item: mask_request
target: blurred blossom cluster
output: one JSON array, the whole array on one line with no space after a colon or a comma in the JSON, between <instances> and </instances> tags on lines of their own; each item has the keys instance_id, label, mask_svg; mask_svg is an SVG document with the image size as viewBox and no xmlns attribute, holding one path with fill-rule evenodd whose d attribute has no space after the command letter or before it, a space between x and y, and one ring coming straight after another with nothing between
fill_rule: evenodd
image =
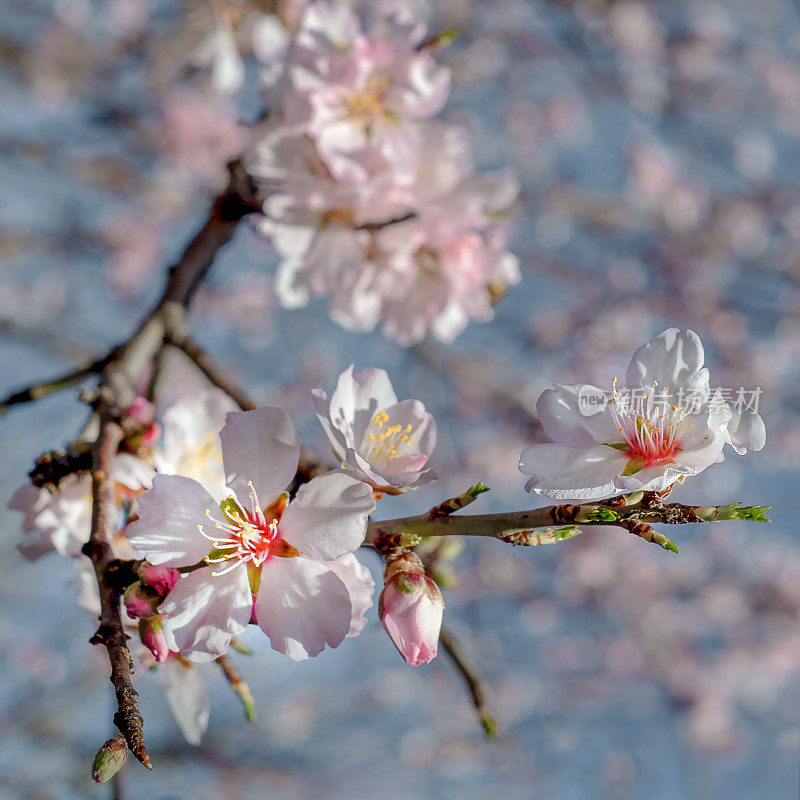
<instances>
[{"instance_id":1,"label":"blurred blossom cluster","mask_svg":"<svg viewBox=\"0 0 800 800\"><path fill-rule=\"evenodd\" d=\"M266 95L269 121L254 131L253 155L245 162L267 194L260 230L271 239L281 258L277 279L278 299L290 309L307 304L311 295L329 295L332 318L348 329L368 331L380 323L385 334L404 345L419 343L428 333L449 343L471 322L491 319L493 293L518 280L517 259L506 250L502 216L516 198L518 188L510 175L473 175L468 137L460 127L429 119L442 110L450 89L450 70L436 63L425 25L400 6L364 30L356 12L344 4L319 2L307 8L280 64L270 75Z\"/></svg>"}]
</instances>

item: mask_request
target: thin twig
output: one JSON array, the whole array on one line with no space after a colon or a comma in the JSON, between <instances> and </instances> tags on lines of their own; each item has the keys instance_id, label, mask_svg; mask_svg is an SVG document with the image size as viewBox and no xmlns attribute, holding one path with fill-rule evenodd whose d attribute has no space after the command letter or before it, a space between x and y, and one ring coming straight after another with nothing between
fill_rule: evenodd
<instances>
[{"instance_id":1,"label":"thin twig","mask_svg":"<svg viewBox=\"0 0 800 800\"><path fill-rule=\"evenodd\" d=\"M442 627L438 638L445 652L452 661L457 670L464 680L479 718L481 724L487 737L495 735L497 727L496 720L489 714L486 708L486 689L484 680L464 654L463 650L457 639L448 631Z\"/></svg>"},{"instance_id":2,"label":"thin twig","mask_svg":"<svg viewBox=\"0 0 800 800\"><path fill-rule=\"evenodd\" d=\"M217 365L212 356L205 351L194 339L184 331L177 330L169 337L169 343L183 352L197 367L210 383L224 392L243 410L254 410L258 405L248 397ZM293 492L302 484L327 471L331 468L318 459L312 451L302 447L295 481L293 487Z\"/></svg>"},{"instance_id":3,"label":"thin twig","mask_svg":"<svg viewBox=\"0 0 800 800\"><path fill-rule=\"evenodd\" d=\"M225 678L242 703L247 721L251 723L255 722L256 717L255 712L255 703L250 689L247 683L242 679L241 674L228 656L220 656L216 660Z\"/></svg>"},{"instance_id":4,"label":"thin twig","mask_svg":"<svg viewBox=\"0 0 800 800\"><path fill-rule=\"evenodd\" d=\"M13 406L35 401L47 396L55 392L75 385L87 378L100 373L109 362L111 358L111 353L50 379L35 383L10 394L0 401L0 415L7 413Z\"/></svg>"},{"instance_id":5,"label":"thin twig","mask_svg":"<svg viewBox=\"0 0 800 800\"><path fill-rule=\"evenodd\" d=\"M103 644L107 649L111 670L111 679L117 699L117 711L114 716L114 722L136 758L148 769L153 768L143 740L143 719L138 708L138 696L132 682L133 663L121 617L119 593L103 578L106 568L114 557L110 541L116 533L117 512L114 485L110 476L113 463L122 435L122 430L105 409L102 413L100 432L93 454L92 481L92 520L90 537L83 551L92 560L99 587L101 608L99 628L90 641L94 644Z\"/></svg>"},{"instance_id":6,"label":"thin twig","mask_svg":"<svg viewBox=\"0 0 800 800\"><path fill-rule=\"evenodd\" d=\"M169 343L176 347L190 359L211 384L220 389L226 394L243 410L252 410L257 407L216 365L212 357L189 335L182 336L178 334L170 338Z\"/></svg>"}]
</instances>

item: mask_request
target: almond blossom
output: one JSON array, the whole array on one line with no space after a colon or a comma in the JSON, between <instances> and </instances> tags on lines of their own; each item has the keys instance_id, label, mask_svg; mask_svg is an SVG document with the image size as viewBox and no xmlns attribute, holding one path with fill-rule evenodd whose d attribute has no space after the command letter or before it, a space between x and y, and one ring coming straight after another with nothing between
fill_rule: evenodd
<instances>
[{"instance_id":1,"label":"almond blossom","mask_svg":"<svg viewBox=\"0 0 800 800\"><path fill-rule=\"evenodd\" d=\"M435 421L419 400L398 401L388 375L384 370L372 368L355 373L351 364L340 376L329 403L326 393L320 388L311 391L318 418L330 441L336 456L345 468L351 470L379 492L397 494L429 483L437 478L436 473L427 466L436 443L437 433Z\"/></svg>"},{"instance_id":2,"label":"almond blossom","mask_svg":"<svg viewBox=\"0 0 800 800\"><path fill-rule=\"evenodd\" d=\"M138 497L138 519L127 528L130 540L153 564L180 568L183 575L158 609L168 646L196 662L209 661L225 653L231 638L253 621L267 634L273 648L298 661L319 654L326 646L337 647L346 636L359 632L372 582L351 554L364 540L367 520L375 505L370 488L352 475L338 471L327 473L302 486L291 503L285 490L296 474L300 450L291 420L282 409L267 407L245 412L229 413L219 436L229 495L219 504L201 483L179 475L157 475L151 490Z\"/></svg>"},{"instance_id":3,"label":"almond blossom","mask_svg":"<svg viewBox=\"0 0 800 800\"><path fill-rule=\"evenodd\" d=\"M227 394L216 388L211 388L178 399L167 407L163 414L163 434L158 448L153 451L153 460L158 472L162 474L177 474L192 478L203 484L218 501L224 498L227 494L219 434L228 413L239 409Z\"/></svg>"},{"instance_id":4,"label":"almond blossom","mask_svg":"<svg viewBox=\"0 0 800 800\"><path fill-rule=\"evenodd\" d=\"M29 483L22 486L14 494L8 504L9 508L23 513L22 532L35 537L17 546L26 559L35 560L53 550L63 557L78 557L81 553L81 547L89 538L91 526L91 479L88 472L68 475L61 480L58 487L52 490L37 487ZM117 495L120 501L130 501L138 492L150 487L154 472L151 467L135 456L122 452L115 457L111 476L116 486Z\"/></svg>"},{"instance_id":5,"label":"almond blossom","mask_svg":"<svg viewBox=\"0 0 800 800\"><path fill-rule=\"evenodd\" d=\"M397 157L403 157L412 146L407 137L407 121L432 117L442 109L450 90L450 70L436 62L430 53L417 48L425 34L425 25L395 25L387 37L385 26L381 34L362 33L360 20L353 10L342 3L317 2L310 5L303 16L296 36L288 51L285 69L291 102L285 108L288 124L304 123L317 142L320 152L336 176L345 175L350 168L349 155L358 151L369 142L376 143L380 149Z\"/></svg>"},{"instance_id":6,"label":"almond blossom","mask_svg":"<svg viewBox=\"0 0 800 800\"><path fill-rule=\"evenodd\" d=\"M343 178L334 178L311 137L298 128L270 125L262 131L248 167L259 180L266 197L260 231L269 237L282 259L277 278L278 298L286 308L305 306L313 295L329 296L331 318L347 329L369 331L382 322L383 332L405 346L420 342L429 332L442 341L453 341L471 321L491 320L493 292L519 280L518 261L506 248L505 227L500 221L518 195L518 184L507 174L471 175L472 160L465 131L433 121L408 130L415 157L392 162L371 143L350 157L359 170Z\"/></svg>"},{"instance_id":7,"label":"almond blossom","mask_svg":"<svg viewBox=\"0 0 800 800\"><path fill-rule=\"evenodd\" d=\"M519 471L531 476L525 488L555 498L597 499L624 492L667 490L677 481L696 474L712 464L724 460L723 447L727 442L741 453L748 449L759 450L766 444L763 422L754 411L736 417L719 392L711 392L701 340L692 330L669 329L636 351L626 373L626 387L620 387L614 377L609 399L600 388L583 384L554 387L543 392L537 403L538 417L552 443L536 444L525 449L520 457Z\"/></svg>"}]
</instances>

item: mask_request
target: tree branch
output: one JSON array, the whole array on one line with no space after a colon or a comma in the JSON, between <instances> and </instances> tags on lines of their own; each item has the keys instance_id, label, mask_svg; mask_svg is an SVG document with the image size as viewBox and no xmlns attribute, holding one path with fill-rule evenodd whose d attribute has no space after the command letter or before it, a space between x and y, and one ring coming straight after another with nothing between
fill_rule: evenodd
<instances>
[{"instance_id":1,"label":"tree branch","mask_svg":"<svg viewBox=\"0 0 800 800\"><path fill-rule=\"evenodd\" d=\"M39 400L55 392L75 385L87 378L100 373L109 362L113 352L53 378L27 386L10 394L0 401L0 415L7 413L13 406Z\"/></svg>"},{"instance_id":2,"label":"tree branch","mask_svg":"<svg viewBox=\"0 0 800 800\"><path fill-rule=\"evenodd\" d=\"M769 507L741 507L738 503L725 506L693 506L676 503L667 504L655 493L639 492L602 501L576 505L560 505L515 512L479 515L428 514L369 523L365 545L379 546L385 538L403 534L424 537L454 535L492 537L511 544L531 546L562 541L581 532L578 526L591 525L616 526L677 553L677 547L666 537L651 528L651 523L679 524L740 519L768 521L764 514ZM549 527L555 525L567 526L560 528Z\"/></svg>"},{"instance_id":3,"label":"tree branch","mask_svg":"<svg viewBox=\"0 0 800 800\"><path fill-rule=\"evenodd\" d=\"M218 251L232 238L236 225L247 214L260 208L241 164L233 163L229 167L231 177L228 188L215 200L208 220L187 247L180 261L172 268L162 297L132 336L102 359L102 382L94 416L97 430L90 424L83 433L88 437L94 432L92 467L92 522L90 538L83 551L92 560L98 584L101 604L100 626L90 642L105 645L108 652L118 708L113 720L134 755L148 769L152 768L143 740L143 720L138 708L138 697L132 682L133 664L121 618L119 586L108 579L107 568L114 559L110 541L116 532L116 508L115 487L110 477L112 464L123 435L122 428L116 419L120 409L126 408L134 398L148 367L152 366L165 341L173 331L183 329L186 311L198 287L210 268Z\"/></svg>"},{"instance_id":4,"label":"tree branch","mask_svg":"<svg viewBox=\"0 0 800 800\"><path fill-rule=\"evenodd\" d=\"M117 511L114 485L110 476L117 449L122 438L122 429L105 409L102 415L100 431L93 453L92 478L92 520L90 538L82 550L91 559L99 585L101 609L99 629L89 642L104 645L107 649L111 670L111 679L117 699L117 711L114 716L114 722L134 756L148 769L153 768L143 740L143 719L138 709L138 696L132 682L133 665L121 617L120 596L104 579L105 570L114 557L110 542L117 531Z\"/></svg>"}]
</instances>

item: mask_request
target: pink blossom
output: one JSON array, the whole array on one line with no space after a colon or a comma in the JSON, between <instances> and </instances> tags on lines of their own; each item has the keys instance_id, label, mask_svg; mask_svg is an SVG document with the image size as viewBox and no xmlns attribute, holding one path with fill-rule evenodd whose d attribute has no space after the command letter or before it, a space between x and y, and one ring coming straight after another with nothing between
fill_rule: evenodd
<instances>
[{"instance_id":1,"label":"pink blossom","mask_svg":"<svg viewBox=\"0 0 800 800\"><path fill-rule=\"evenodd\" d=\"M259 626L270 639L273 648L298 661L319 654L325 646L336 647L353 630L354 617L363 615L362 588L367 581L350 559L341 559L361 545L374 504L370 487L345 472L333 471L304 484L290 503L283 490L295 477L300 451L289 415L277 408L261 408L250 412L229 413L220 437L229 496L218 504L204 486L194 480L176 475L157 475L152 489L139 497L139 519L128 526L129 539L156 565L195 569L186 571L159 608L166 640L171 650L180 651L195 661L209 661L226 652L230 639L245 630L254 609Z\"/></svg>"},{"instance_id":2,"label":"pink blossom","mask_svg":"<svg viewBox=\"0 0 800 800\"><path fill-rule=\"evenodd\" d=\"M379 614L384 627L404 660L412 666L428 663L436 657L444 607L441 593L436 583L426 576L421 569L408 568L406 564L398 567L397 562L387 570L387 578L379 603Z\"/></svg>"},{"instance_id":3,"label":"pink blossom","mask_svg":"<svg viewBox=\"0 0 800 800\"><path fill-rule=\"evenodd\" d=\"M436 479L436 473L427 465L436 443L437 433L435 421L419 400L398 401L387 372L373 368L354 373L352 364L340 376L329 403L326 393L320 389L313 390L312 395L318 418L330 441L335 454L344 467L354 472L378 491L395 494L424 485Z\"/></svg>"},{"instance_id":4,"label":"pink blossom","mask_svg":"<svg viewBox=\"0 0 800 800\"><path fill-rule=\"evenodd\" d=\"M430 53L415 48L425 32L425 26L396 24L390 29L394 35L387 36L387 26L382 26L378 35L361 32L361 24L354 11L343 4L318 2L308 6L287 56L285 79L288 86L284 111L289 124L303 123L316 140L321 154L335 176L340 177L349 170L349 155L371 142L388 154L401 155L409 149L406 133L406 121L429 118L439 112L445 103L450 87L450 70L437 64Z\"/></svg>"},{"instance_id":5,"label":"pink blossom","mask_svg":"<svg viewBox=\"0 0 800 800\"><path fill-rule=\"evenodd\" d=\"M139 424L143 431L132 439L128 436L127 443L129 447L137 447L152 448L161 436L161 426L155 422L155 407L145 397L139 396L128 407L125 411L125 415Z\"/></svg>"},{"instance_id":6,"label":"pink blossom","mask_svg":"<svg viewBox=\"0 0 800 800\"><path fill-rule=\"evenodd\" d=\"M34 560L53 550L64 557L78 557L81 553L81 547L89 539L91 523L91 480L88 473L68 475L60 481L59 487L53 491L27 484L19 488L11 498L8 508L24 513L22 529L25 534L35 534L38 538L24 542L18 546L21 553L30 560ZM112 473L119 495L129 497L151 485L153 469L140 459L128 454L118 454L115 459Z\"/></svg>"},{"instance_id":7,"label":"pink blossom","mask_svg":"<svg viewBox=\"0 0 800 800\"><path fill-rule=\"evenodd\" d=\"M531 477L525 488L555 498L595 499L638 490L661 491L723 459L723 445L732 443L739 452L762 449L765 442L764 424L755 412L734 420L731 409L718 392L711 393L708 370L703 367L704 353L701 341L694 332L669 329L636 351L626 372L626 387L618 387L615 377L610 399L599 388L583 384L558 387L544 391L536 404L539 418L552 443L533 445L522 452L519 469Z\"/></svg>"},{"instance_id":8,"label":"pink blossom","mask_svg":"<svg viewBox=\"0 0 800 800\"><path fill-rule=\"evenodd\" d=\"M442 341L452 341L470 322L491 320L493 292L519 280L517 259L505 249L505 230L496 220L513 203L519 188L508 175L470 176L472 164L466 137L462 129L433 122L408 129L413 155L392 161L370 144L351 156L351 173L337 179L330 173L311 138L289 127L271 126L263 131L249 165L267 193L260 230L270 238L283 259L278 272L277 293L283 306L293 308L304 306L313 295L329 295L331 318L347 329L367 331L382 322L384 332L405 346L419 342L430 332Z\"/></svg>"},{"instance_id":9,"label":"pink blossom","mask_svg":"<svg viewBox=\"0 0 800 800\"><path fill-rule=\"evenodd\" d=\"M182 397L168 406L163 415L163 435L160 447L153 452L154 462L159 474L178 474L195 479L204 485L219 502L227 493L219 435L228 413L237 410L238 406L221 390L211 388Z\"/></svg>"}]
</instances>

